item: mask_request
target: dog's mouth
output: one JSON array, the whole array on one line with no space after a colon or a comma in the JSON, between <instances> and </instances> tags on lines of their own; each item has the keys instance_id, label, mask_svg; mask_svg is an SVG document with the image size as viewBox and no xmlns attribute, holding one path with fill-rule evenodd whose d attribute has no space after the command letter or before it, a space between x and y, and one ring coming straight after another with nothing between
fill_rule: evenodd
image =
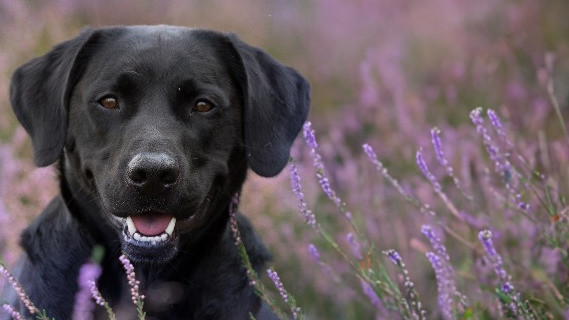
<instances>
[{"instance_id":1,"label":"dog's mouth","mask_svg":"<svg viewBox=\"0 0 569 320\"><path fill-rule=\"evenodd\" d=\"M125 219L125 231L126 235L131 237L137 241L148 242L152 244L157 244L173 238L173 234L176 223L176 218L171 215L163 214L146 214L144 215L138 215L130 216Z\"/></svg>"},{"instance_id":2,"label":"dog's mouth","mask_svg":"<svg viewBox=\"0 0 569 320\"><path fill-rule=\"evenodd\" d=\"M164 263L172 259L175 255L177 251L177 237L175 231L177 219L172 215L159 213L146 213L128 216L123 220L123 233L124 237L123 246L123 250L131 260L141 262Z\"/></svg>"}]
</instances>

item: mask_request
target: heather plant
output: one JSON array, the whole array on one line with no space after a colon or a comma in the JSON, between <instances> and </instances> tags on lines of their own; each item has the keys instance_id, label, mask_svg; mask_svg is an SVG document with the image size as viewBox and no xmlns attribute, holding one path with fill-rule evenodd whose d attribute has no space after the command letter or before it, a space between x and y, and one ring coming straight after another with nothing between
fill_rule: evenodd
<instances>
[{"instance_id":1,"label":"heather plant","mask_svg":"<svg viewBox=\"0 0 569 320\"><path fill-rule=\"evenodd\" d=\"M180 24L234 31L304 73L312 83L312 128L318 132L318 151L329 188L323 191L310 147L301 141L293 147L295 177L302 178L301 190L284 188L293 177L292 168L272 181L249 175L241 205L274 255L273 266L288 297L293 296L304 317L311 319L392 319L415 313L403 270L384 253L394 248L399 255L427 318L489 319L533 315L535 319L566 318L568 283L567 241L569 160L565 125L569 78L567 0L541 2L533 0L456 2L452 0L418 1L365 0L361 1L313 0L300 2L249 0L230 2L215 0L209 2L174 0L165 5L161 2L127 0L122 2L51 0L39 2L0 0L0 191L0 254L9 268L19 253L17 242L19 231L44 207L56 190L51 169L33 169L24 132L18 128L8 105L9 74L17 65L76 33L84 25L151 23ZM283 318L293 314L264 269L255 279L272 295L275 309L281 308ZM502 279L495 269L496 261L479 237L481 231L491 241L508 276ZM470 110L479 105L492 107L494 111L479 109L469 116ZM333 200L326 191L334 190Z\"/></svg>"},{"instance_id":2,"label":"heather plant","mask_svg":"<svg viewBox=\"0 0 569 320\"><path fill-rule=\"evenodd\" d=\"M348 233L347 238L352 250L352 255L347 254L321 226L305 201L296 164L292 160L290 168L292 189L298 200L298 211L309 227L314 230L352 267L346 273L360 280L363 292L375 308L377 318L389 318L389 310L396 310L402 319L424 319L429 317L423 307L409 273L399 253L392 249L383 252L400 271L400 289L385 271L385 267L376 253L375 245L368 242L354 223L352 214L346 211L346 205L330 185L311 123L307 122L304 127L304 137L316 169L316 178L326 196L343 215L360 240L356 240L353 233ZM433 269L436 277L440 315L443 319L502 317L520 319L544 319L557 316L561 317L568 307L567 300L551 279L532 279L542 281L542 286L550 286L551 292L543 292L547 295L555 295L558 301L544 301L536 298L533 286L526 287L527 292L520 292L514 284L513 277L506 272L503 259L495 247L493 233L489 228L478 231L478 239L482 245L482 260L492 266L497 279L493 280L477 275L482 284L478 290L488 291L495 296L494 305L475 303L457 289L454 269L446 247L430 225L423 225L421 231L428 239L434 249L425 254ZM522 189L532 190L536 201L541 201L545 210L551 211L551 191L548 185L534 186L531 179L534 174L544 180L543 174L515 166L510 160L515 149L495 111L489 109L487 113L492 128L487 127L481 114L483 108L477 108L471 112L471 118L499 178L503 185L503 190L490 185L492 195L502 203L502 211L512 210L511 214L520 214L522 220L528 220L545 233L537 235L544 241L551 240L547 226L532 212L530 203L522 200ZM425 203L403 189L399 182L392 177L377 157L371 146L364 144L364 151L380 173L405 199L444 228L446 232L462 242L466 249L476 252L480 248L457 232ZM428 167L419 148L416 157L417 165L453 218L467 225L466 216L458 210ZM475 201L474 197L466 195L444 156L439 130L435 128L431 132L433 147L439 162L462 195L470 201ZM547 245L554 250L565 251L568 243L560 238ZM316 247L311 243L309 249L317 264L324 265ZM366 241L367 252L365 259L361 253L361 241ZM529 164L526 160L519 156L520 163ZM560 219L554 212L554 223ZM561 227L560 233L565 234L566 227ZM529 176L523 175L522 170L528 171ZM476 231L477 225L468 226ZM282 283L278 287L282 294Z\"/></svg>"}]
</instances>

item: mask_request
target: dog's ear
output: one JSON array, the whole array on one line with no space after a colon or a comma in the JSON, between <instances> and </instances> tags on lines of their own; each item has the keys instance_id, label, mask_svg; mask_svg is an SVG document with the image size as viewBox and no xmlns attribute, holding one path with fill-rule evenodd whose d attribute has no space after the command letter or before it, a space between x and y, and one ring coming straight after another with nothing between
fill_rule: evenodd
<instances>
[{"instance_id":1,"label":"dog's ear","mask_svg":"<svg viewBox=\"0 0 569 320\"><path fill-rule=\"evenodd\" d=\"M31 137L33 147L35 164L40 167L46 166L55 162L61 153L64 145L67 125L67 117L68 103L74 84L78 81L81 65L79 54L86 43L92 36L94 30L86 29L75 38L57 45L48 53L43 56L33 59L18 68L12 76L10 88L10 99L16 116Z\"/></svg>"},{"instance_id":2,"label":"dog's ear","mask_svg":"<svg viewBox=\"0 0 569 320\"><path fill-rule=\"evenodd\" d=\"M279 63L263 51L248 45L234 35L229 35L230 40L237 52L242 69L242 81L244 108L244 139L249 165L252 170L262 176L269 177L277 175L285 166L290 156L290 149L293 142L307 117L310 101L310 84L298 73L293 69Z\"/></svg>"}]
</instances>

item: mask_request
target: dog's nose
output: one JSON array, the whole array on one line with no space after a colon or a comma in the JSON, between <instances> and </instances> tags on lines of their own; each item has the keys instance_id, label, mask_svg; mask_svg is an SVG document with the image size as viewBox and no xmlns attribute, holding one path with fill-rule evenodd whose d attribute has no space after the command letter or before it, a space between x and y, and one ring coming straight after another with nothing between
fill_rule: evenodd
<instances>
[{"instance_id":1,"label":"dog's nose","mask_svg":"<svg viewBox=\"0 0 569 320\"><path fill-rule=\"evenodd\" d=\"M144 189L148 191L160 191L169 186L174 184L177 180L179 175L179 169L175 160L170 156L164 153L155 153L144 152L135 155L129 162L127 166L127 174L128 182L138 188Z\"/></svg>"}]
</instances>

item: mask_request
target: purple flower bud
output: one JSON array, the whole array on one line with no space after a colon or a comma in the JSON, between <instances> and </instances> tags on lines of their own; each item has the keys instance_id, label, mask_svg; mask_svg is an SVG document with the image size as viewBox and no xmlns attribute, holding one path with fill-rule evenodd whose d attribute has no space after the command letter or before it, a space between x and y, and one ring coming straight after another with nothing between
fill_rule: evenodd
<instances>
[{"instance_id":1,"label":"purple flower bud","mask_svg":"<svg viewBox=\"0 0 569 320\"><path fill-rule=\"evenodd\" d=\"M493 243L492 238L493 236L490 230L486 229L479 232L478 237L482 244L487 254L487 256L492 263L494 267L495 272L502 283L507 281L508 277L507 273L504 268L502 258L497 252Z\"/></svg>"},{"instance_id":2,"label":"purple flower bud","mask_svg":"<svg viewBox=\"0 0 569 320\"><path fill-rule=\"evenodd\" d=\"M388 250L383 253L386 254L393 263L398 266L402 266L402 260L400 254L396 251L392 249Z\"/></svg>"},{"instance_id":3,"label":"purple flower bud","mask_svg":"<svg viewBox=\"0 0 569 320\"><path fill-rule=\"evenodd\" d=\"M5 265L0 264L0 274L4 275L12 287L13 287L21 301L22 301L31 314L35 314L39 311L27 295L21 286L17 281L13 275L3 266Z\"/></svg>"},{"instance_id":4,"label":"purple flower bud","mask_svg":"<svg viewBox=\"0 0 569 320\"><path fill-rule=\"evenodd\" d=\"M441 187L434 175L430 172L422 156L422 150L421 148L417 151L416 156L416 162L426 178L430 181L434 188L436 192L440 192L441 191Z\"/></svg>"},{"instance_id":5,"label":"purple flower bud","mask_svg":"<svg viewBox=\"0 0 569 320\"><path fill-rule=\"evenodd\" d=\"M355 257L359 260L361 260L364 258L363 257L361 253L361 247L360 243L356 240L353 234L351 232L347 234L346 238L348 242L351 246L352 252Z\"/></svg>"},{"instance_id":6,"label":"purple flower bud","mask_svg":"<svg viewBox=\"0 0 569 320\"><path fill-rule=\"evenodd\" d=\"M322 158L318 151L318 145L316 141L314 132L311 128L311 123L307 121L304 125L303 128L304 137L307 144L311 149L311 153L313 157L313 164L316 169L316 175L318 179L320 185L326 195L334 202L337 207L341 207L341 199L336 195L335 191L331 188L328 177L327 178Z\"/></svg>"},{"instance_id":7,"label":"purple flower bud","mask_svg":"<svg viewBox=\"0 0 569 320\"><path fill-rule=\"evenodd\" d=\"M308 207L304 199L304 195L302 191L302 185L301 187L300 176L296 165L293 161L290 166L290 172L291 186L293 191L297 198L298 202L298 207L300 215L304 218L305 222L310 226L314 228L316 227L316 219L313 213Z\"/></svg>"},{"instance_id":8,"label":"purple flower bud","mask_svg":"<svg viewBox=\"0 0 569 320\"><path fill-rule=\"evenodd\" d=\"M312 122L308 121L303 125L303 132L306 143L313 149L317 149L318 147L314 132L311 127L311 123Z\"/></svg>"},{"instance_id":9,"label":"purple flower bud","mask_svg":"<svg viewBox=\"0 0 569 320\"><path fill-rule=\"evenodd\" d=\"M288 294L284 288L284 287L277 272L271 269L267 269L267 273L269 277L273 282L279 293L285 302L288 303Z\"/></svg>"},{"instance_id":10,"label":"purple flower bud","mask_svg":"<svg viewBox=\"0 0 569 320\"><path fill-rule=\"evenodd\" d=\"M134 269L134 267L130 261L124 254L119 257L120 262L122 263L126 273L127 277L128 283L131 289L131 294L132 302L136 305L140 304L144 300L145 296L140 294L139 289L140 282L136 279L136 275Z\"/></svg>"},{"instance_id":11,"label":"purple flower bud","mask_svg":"<svg viewBox=\"0 0 569 320\"><path fill-rule=\"evenodd\" d=\"M312 243L308 245L308 248L309 252L315 261L319 263L320 261L320 256L318 251L316 247L312 244Z\"/></svg>"},{"instance_id":12,"label":"purple flower bud","mask_svg":"<svg viewBox=\"0 0 569 320\"><path fill-rule=\"evenodd\" d=\"M73 319L92 319L93 315L94 305L91 299L92 295L92 284L95 284L102 272L102 268L98 264L89 262L82 265L79 271L78 284L79 290L76 294L73 312Z\"/></svg>"},{"instance_id":13,"label":"purple flower bud","mask_svg":"<svg viewBox=\"0 0 569 320\"><path fill-rule=\"evenodd\" d=\"M431 133L432 143L438 160L442 166L446 167L448 164L448 162L444 155L442 148L442 144L440 138L440 131L439 129L435 127L435 128L431 129Z\"/></svg>"},{"instance_id":14,"label":"purple flower bud","mask_svg":"<svg viewBox=\"0 0 569 320\"><path fill-rule=\"evenodd\" d=\"M362 289L364 293L368 298L374 307L375 306L378 311L384 312L385 310L381 301L369 283L363 280L360 281Z\"/></svg>"},{"instance_id":15,"label":"purple flower bud","mask_svg":"<svg viewBox=\"0 0 569 320\"><path fill-rule=\"evenodd\" d=\"M10 314L11 317L15 320L24 320L24 317L10 305L8 304L3 304L3 309Z\"/></svg>"}]
</instances>

